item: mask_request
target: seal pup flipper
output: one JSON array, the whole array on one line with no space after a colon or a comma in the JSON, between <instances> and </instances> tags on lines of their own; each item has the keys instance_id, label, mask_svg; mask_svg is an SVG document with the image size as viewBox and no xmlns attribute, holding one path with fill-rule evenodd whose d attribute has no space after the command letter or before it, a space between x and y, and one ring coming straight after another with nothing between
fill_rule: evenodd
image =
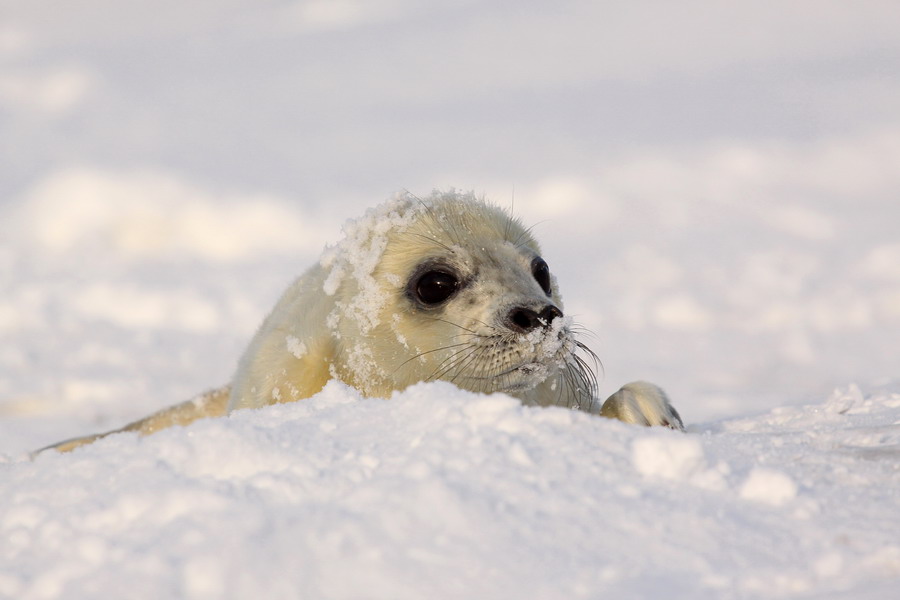
<instances>
[{"instance_id":1,"label":"seal pup flipper","mask_svg":"<svg viewBox=\"0 0 900 600\"><path fill-rule=\"evenodd\" d=\"M678 413L669 400L667 395L659 386L643 381L637 381L625 385L607 399L601 408L600 414L605 417L617 419L627 423L637 424L647 426L663 426L680 431L684 431L683 423Z\"/></svg>"},{"instance_id":2,"label":"seal pup flipper","mask_svg":"<svg viewBox=\"0 0 900 600\"><path fill-rule=\"evenodd\" d=\"M142 435L148 435L175 425L183 426L201 418L216 417L226 415L231 386L227 385L207 392L185 402L166 408L118 429L98 434L70 439L54 444L33 452L32 457L51 449L60 452L68 452L78 447L92 443L109 435L124 432L136 432Z\"/></svg>"}]
</instances>

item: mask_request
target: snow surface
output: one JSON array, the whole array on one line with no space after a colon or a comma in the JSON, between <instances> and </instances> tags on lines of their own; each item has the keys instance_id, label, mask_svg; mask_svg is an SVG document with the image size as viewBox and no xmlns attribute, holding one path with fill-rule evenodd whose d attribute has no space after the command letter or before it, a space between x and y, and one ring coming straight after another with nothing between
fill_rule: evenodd
<instances>
[{"instance_id":1,"label":"snow surface","mask_svg":"<svg viewBox=\"0 0 900 600\"><path fill-rule=\"evenodd\" d=\"M12 2L3 8L0 31L0 598L633 598L896 598L900 587L900 201L900 9L895 2L656 3L355 0L269 3L82 0L77 3ZM286 285L339 239L340 226L403 188L425 196L433 187L471 189L508 206L534 229L572 317L594 334L584 339L603 361L602 394L636 378L666 388L689 428L687 434L637 428L565 410L523 408L510 398L475 396L442 384L417 386L388 400L369 400L336 383L311 400L202 422L147 438L117 435L67 455L26 456L46 443L115 427L227 381L244 346Z\"/></svg>"},{"instance_id":2,"label":"snow surface","mask_svg":"<svg viewBox=\"0 0 900 600\"><path fill-rule=\"evenodd\" d=\"M298 598L513 598L822 596L891 597L900 574L897 519L900 395L883 392L866 397L855 387L833 395L825 404L777 410L769 415L692 428L689 434L639 428L569 410L526 408L507 396L478 396L443 384L420 384L387 400L366 399L334 381L312 400L234 414L146 437L118 435L68 455L42 454L34 461L9 461L0 482L1 595L12 598L83 597Z\"/></svg>"}]
</instances>

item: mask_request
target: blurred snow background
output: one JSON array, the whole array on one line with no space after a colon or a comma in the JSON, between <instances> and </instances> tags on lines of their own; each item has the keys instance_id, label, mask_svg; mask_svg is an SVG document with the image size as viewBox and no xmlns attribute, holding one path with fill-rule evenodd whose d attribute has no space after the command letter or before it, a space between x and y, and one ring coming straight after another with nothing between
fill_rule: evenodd
<instances>
[{"instance_id":1,"label":"blurred snow background","mask_svg":"<svg viewBox=\"0 0 900 600\"><path fill-rule=\"evenodd\" d=\"M847 382L882 383L898 376L896 341L900 328L900 11L894 2L515 2L367 0L283 2L34 2L6 0L0 21L0 332L0 406L5 414L63 417L74 434L84 429L84 420L115 424L227 380L244 342L286 284L338 236L340 223L403 188L418 194L449 187L476 190L535 224L571 314L597 334L592 345L604 361L606 394L631 378L650 378L667 388L690 423L814 399Z\"/></svg>"},{"instance_id":2,"label":"blurred snow background","mask_svg":"<svg viewBox=\"0 0 900 600\"><path fill-rule=\"evenodd\" d=\"M2 0L0 18L0 452L11 456L72 435L113 427L228 380L240 352L281 291L340 234L340 224L402 188L425 195L434 188L474 189L533 223L571 314L597 335L589 342L604 363L603 394L636 377L655 381L667 389L687 422L706 432L721 430L710 422L826 399L837 386L864 404L856 382L892 407L900 362L900 5L893 1L657 2L406 0L67 2ZM813 485L813 471L741 479L755 466L734 458L730 496L696 505L712 514L740 497L778 498L778 491ZM862 445L893 444L889 410ZM857 559L822 553L817 573L836 574ZM834 516L824 508L818 524L795 530L776 520L767 531L805 535ZM891 469L872 464L861 480L876 487ZM747 447L730 443L705 451L714 461ZM890 503L890 487L865 515L876 520ZM85 466L110 474L129 462L124 460ZM632 438L605 425L593 425L627 446ZM846 481L838 503L862 502ZM651 521L658 504L637 502L638 513ZM758 432L783 418L768 417L745 427ZM665 542L677 550L680 534L669 528ZM714 557L715 543L692 542ZM638 485L638 497L663 492ZM763 569L760 581L783 581ZM655 471L635 458L637 472ZM723 429L742 431L739 419ZM762 541L751 555L768 552Z\"/></svg>"}]
</instances>

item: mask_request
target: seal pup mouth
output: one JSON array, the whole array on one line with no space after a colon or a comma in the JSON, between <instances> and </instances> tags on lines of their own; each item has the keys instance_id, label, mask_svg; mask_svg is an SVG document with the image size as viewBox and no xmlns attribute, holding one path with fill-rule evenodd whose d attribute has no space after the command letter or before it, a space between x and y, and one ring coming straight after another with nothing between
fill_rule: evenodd
<instances>
[{"instance_id":1,"label":"seal pup mouth","mask_svg":"<svg viewBox=\"0 0 900 600\"><path fill-rule=\"evenodd\" d=\"M550 370L546 364L535 362L529 362L513 367L497 375L492 379L500 380L500 385L496 386L496 391L501 392L513 392L526 391L532 389L545 380L550 376Z\"/></svg>"},{"instance_id":2,"label":"seal pup mouth","mask_svg":"<svg viewBox=\"0 0 900 600\"><path fill-rule=\"evenodd\" d=\"M506 339L506 344L502 345L504 357L500 360L507 364L495 372L476 378L488 384L493 391L502 392L519 392L531 390L565 369L573 361L577 343L570 331L571 319L559 317L539 330L517 335Z\"/></svg>"}]
</instances>

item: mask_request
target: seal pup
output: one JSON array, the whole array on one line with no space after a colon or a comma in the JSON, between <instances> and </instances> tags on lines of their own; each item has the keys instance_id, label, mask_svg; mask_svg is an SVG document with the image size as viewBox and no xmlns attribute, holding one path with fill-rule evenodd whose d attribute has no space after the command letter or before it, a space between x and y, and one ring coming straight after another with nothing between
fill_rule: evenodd
<instances>
[{"instance_id":1,"label":"seal pup","mask_svg":"<svg viewBox=\"0 0 900 600\"><path fill-rule=\"evenodd\" d=\"M325 250L319 262L292 283L262 324L242 356L232 383L111 432L65 441L50 447L64 452L120 430L144 434L241 409L306 399L321 390L329 379L339 379L371 397L386 397L417 382L446 380L463 389L483 393L504 392L531 406L564 406L634 423L683 429L681 419L660 387L644 382L629 383L599 406L595 354L577 338L578 328L564 313L558 285L529 229L508 212L469 193L449 191L421 199L405 192L344 225L344 239Z\"/></svg>"}]
</instances>

